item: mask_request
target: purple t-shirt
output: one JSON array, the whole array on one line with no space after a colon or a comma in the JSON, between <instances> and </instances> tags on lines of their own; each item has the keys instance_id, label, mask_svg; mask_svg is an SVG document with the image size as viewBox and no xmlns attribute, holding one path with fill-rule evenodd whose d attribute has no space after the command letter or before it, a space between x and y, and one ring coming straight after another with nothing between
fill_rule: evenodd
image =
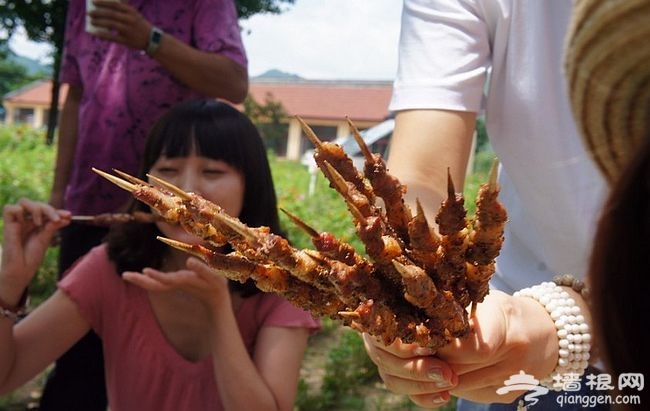
<instances>
[{"instance_id":1,"label":"purple t-shirt","mask_svg":"<svg viewBox=\"0 0 650 411\"><path fill-rule=\"evenodd\" d=\"M146 137L151 127L163 113L176 103L203 96L182 84L157 62L145 54L118 44L102 40L85 32L85 0L71 0L69 4L60 79L64 83L83 87L84 91L79 112L78 142L69 183L66 192L64 207L76 214L93 214L116 211L124 205L129 198L129 194L92 172L91 166L108 171L113 167L129 173L136 173L142 158ZM247 61L241 38L235 7L232 0L128 0L148 21L174 37L201 50L220 54L247 68Z\"/></svg>"},{"instance_id":2,"label":"purple t-shirt","mask_svg":"<svg viewBox=\"0 0 650 411\"><path fill-rule=\"evenodd\" d=\"M190 410L222 410L215 379L211 356L199 362L191 362L183 358L167 341L152 310L146 291L121 279L107 255L106 246L102 245L94 248L74 266L66 277L58 285L76 304L82 314L101 338L103 346L108 397L111 410L146 410L167 411ZM300 327L314 331L319 328L319 323L309 313L294 306L278 295L261 293L244 299L236 315L240 332L249 353L253 352L257 333L263 327Z\"/></svg>"}]
</instances>

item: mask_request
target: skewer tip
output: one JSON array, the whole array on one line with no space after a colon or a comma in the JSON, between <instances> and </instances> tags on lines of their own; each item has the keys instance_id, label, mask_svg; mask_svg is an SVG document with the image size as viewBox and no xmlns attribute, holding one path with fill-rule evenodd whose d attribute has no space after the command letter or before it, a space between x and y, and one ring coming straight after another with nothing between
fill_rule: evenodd
<instances>
[{"instance_id":1,"label":"skewer tip","mask_svg":"<svg viewBox=\"0 0 650 411\"><path fill-rule=\"evenodd\" d=\"M353 216L355 220L362 224L365 224L366 218L360 210L349 201L349 190L347 182L344 178L328 161L324 161L323 165L325 169L322 171L327 175L329 180L335 187L339 193L343 196L345 200L349 210Z\"/></svg>"},{"instance_id":2,"label":"skewer tip","mask_svg":"<svg viewBox=\"0 0 650 411\"><path fill-rule=\"evenodd\" d=\"M316 148L318 148L322 146L322 142L307 123L300 117L299 116L295 116L307 138L313 143Z\"/></svg>"},{"instance_id":3,"label":"skewer tip","mask_svg":"<svg viewBox=\"0 0 650 411\"><path fill-rule=\"evenodd\" d=\"M92 171L116 185L121 188L127 191L132 192L136 190L136 185L129 182L121 178L114 176L96 168L92 167Z\"/></svg>"},{"instance_id":4,"label":"skewer tip","mask_svg":"<svg viewBox=\"0 0 650 411\"><path fill-rule=\"evenodd\" d=\"M307 224L302 220L293 214L283 208L279 208L293 223L306 232L311 238L316 238L320 235L317 231Z\"/></svg>"},{"instance_id":5,"label":"skewer tip","mask_svg":"<svg viewBox=\"0 0 650 411\"><path fill-rule=\"evenodd\" d=\"M215 213L213 217L228 228L241 237L246 241L250 243L254 243L258 240L258 236L249 228L242 222L222 213Z\"/></svg>"},{"instance_id":6,"label":"skewer tip","mask_svg":"<svg viewBox=\"0 0 650 411\"><path fill-rule=\"evenodd\" d=\"M322 263L326 261L325 260L321 254L317 251L309 249L303 249L304 253L318 263Z\"/></svg>"},{"instance_id":7,"label":"skewer tip","mask_svg":"<svg viewBox=\"0 0 650 411\"><path fill-rule=\"evenodd\" d=\"M416 217L421 219L426 222L427 221L425 213L423 207L419 198L416 198Z\"/></svg>"},{"instance_id":8,"label":"skewer tip","mask_svg":"<svg viewBox=\"0 0 650 411\"><path fill-rule=\"evenodd\" d=\"M498 175L498 170L499 162L498 158L495 158L492 163L490 170L488 182L490 191L495 191L498 187L497 179Z\"/></svg>"},{"instance_id":9,"label":"skewer tip","mask_svg":"<svg viewBox=\"0 0 650 411\"><path fill-rule=\"evenodd\" d=\"M352 134L363 155L367 162L374 163L375 161L370 150L365 142L358 129L351 120L348 116L345 116Z\"/></svg>"},{"instance_id":10,"label":"skewer tip","mask_svg":"<svg viewBox=\"0 0 650 411\"><path fill-rule=\"evenodd\" d=\"M398 261L394 259L393 258L392 263L393 265L397 271L402 277L409 276L410 276L410 274L406 266Z\"/></svg>"},{"instance_id":11,"label":"skewer tip","mask_svg":"<svg viewBox=\"0 0 650 411\"><path fill-rule=\"evenodd\" d=\"M194 245L182 242L161 236L155 237L160 241L174 248L192 255L197 257L205 261L206 256L201 252L209 252L206 248L199 245Z\"/></svg>"},{"instance_id":12,"label":"skewer tip","mask_svg":"<svg viewBox=\"0 0 650 411\"><path fill-rule=\"evenodd\" d=\"M359 319L361 318L360 314L357 313L352 311L339 311L337 314L342 317L345 318L353 320Z\"/></svg>"},{"instance_id":13,"label":"skewer tip","mask_svg":"<svg viewBox=\"0 0 650 411\"><path fill-rule=\"evenodd\" d=\"M168 190L172 193L176 195L184 200L188 200L192 197L186 192L180 188L160 178L148 173L147 176L148 178L158 185Z\"/></svg>"},{"instance_id":14,"label":"skewer tip","mask_svg":"<svg viewBox=\"0 0 650 411\"><path fill-rule=\"evenodd\" d=\"M448 166L447 171L447 175L448 185L447 189L449 198L455 198L455 189L452 177L451 176L450 168Z\"/></svg>"},{"instance_id":15,"label":"skewer tip","mask_svg":"<svg viewBox=\"0 0 650 411\"><path fill-rule=\"evenodd\" d=\"M124 179L129 181L134 184L138 184L147 185L149 184L147 182L129 174L118 169L113 168L112 171L117 174Z\"/></svg>"}]
</instances>

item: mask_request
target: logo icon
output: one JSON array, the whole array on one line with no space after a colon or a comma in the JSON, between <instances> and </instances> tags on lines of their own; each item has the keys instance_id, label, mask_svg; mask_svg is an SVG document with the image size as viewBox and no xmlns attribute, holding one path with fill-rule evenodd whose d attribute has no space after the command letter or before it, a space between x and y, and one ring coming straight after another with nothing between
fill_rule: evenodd
<instances>
[{"instance_id":1,"label":"logo icon","mask_svg":"<svg viewBox=\"0 0 650 411\"><path fill-rule=\"evenodd\" d=\"M536 397L547 394L550 389L539 385L539 381L532 376L527 374L522 370L519 374L511 375L509 379L503 382L505 386L498 389L496 393L500 395L503 395L512 391L531 391L530 393L524 396L524 401L529 402L531 406L536 404L539 401Z\"/></svg>"}]
</instances>

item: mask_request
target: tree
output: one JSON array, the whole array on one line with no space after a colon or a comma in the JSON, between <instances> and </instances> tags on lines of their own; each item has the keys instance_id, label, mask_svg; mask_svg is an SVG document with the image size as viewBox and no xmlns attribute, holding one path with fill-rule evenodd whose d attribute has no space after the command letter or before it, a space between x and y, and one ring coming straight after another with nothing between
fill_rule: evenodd
<instances>
[{"instance_id":1,"label":"tree","mask_svg":"<svg viewBox=\"0 0 650 411\"><path fill-rule=\"evenodd\" d=\"M272 150L279 155L286 155L286 138L287 128L286 121L288 116L281 102L274 100L272 93L266 93L263 103L256 102L251 96L248 96L243 103L245 113L257 127L265 142L267 148Z\"/></svg>"},{"instance_id":2,"label":"tree","mask_svg":"<svg viewBox=\"0 0 650 411\"><path fill-rule=\"evenodd\" d=\"M0 96L4 95L12 90L15 90L25 85L39 77L37 76L33 76L28 73L25 67L9 59L10 52L7 48L0 44Z\"/></svg>"},{"instance_id":3,"label":"tree","mask_svg":"<svg viewBox=\"0 0 650 411\"><path fill-rule=\"evenodd\" d=\"M53 142L55 125L58 114L58 102L60 93L59 70L63 42L65 23L65 17L67 9L68 1L64 0L0 0L0 21L7 34L6 41L10 38L18 28L22 26L31 40L38 42L49 42L54 48L53 56L52 89L51 106L49 112L46 140L49 145Z\"/></svg>"},{"instance_id":4,"label":"tree","mask_svg":"<svg viewBox=\"0 0 650 411\"><path fill-rule=\"evenodd\" d=\"M49 112L47 135L46 139L49 144L53 143L55 125L58 114L58 105L60 86L58 79L60 62L63 46L66 13L68 4L68 0L0 0L0 29L4 29L6 38L0 38L0 42L6 42L21 25L25 29L30 40L41 42L47 42L53 46L52 102ZM280 14L283 10L282 6L286 4L293 4L296 0L234 0L240 19L245 19L255 14L262 13Z\"/></svg>"}]
</instances>

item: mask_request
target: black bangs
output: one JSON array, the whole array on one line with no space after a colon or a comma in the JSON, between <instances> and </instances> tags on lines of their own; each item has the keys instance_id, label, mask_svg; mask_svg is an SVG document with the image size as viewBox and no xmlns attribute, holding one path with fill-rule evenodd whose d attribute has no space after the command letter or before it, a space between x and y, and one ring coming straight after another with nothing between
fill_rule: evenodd
<instances>
[{"instance_id":1,"label":"black bangs","mask_svg":"<svg viewBox=\"0 0 650 411\"><path fill-rule=\"evenodd\" d=\"M144 173L148 172L159 157L164 156L169 158L186 157L195 151L197 155L217 160L221 160L238 169L243 169L247 152L247 143L245 136L256 133L255 127L246 116L228 104L211 100L199 100L180 104L161 118L151 131L147 146L145 150L146 154L140 177L144 177Z\"/></svg>"}]
</instances>

